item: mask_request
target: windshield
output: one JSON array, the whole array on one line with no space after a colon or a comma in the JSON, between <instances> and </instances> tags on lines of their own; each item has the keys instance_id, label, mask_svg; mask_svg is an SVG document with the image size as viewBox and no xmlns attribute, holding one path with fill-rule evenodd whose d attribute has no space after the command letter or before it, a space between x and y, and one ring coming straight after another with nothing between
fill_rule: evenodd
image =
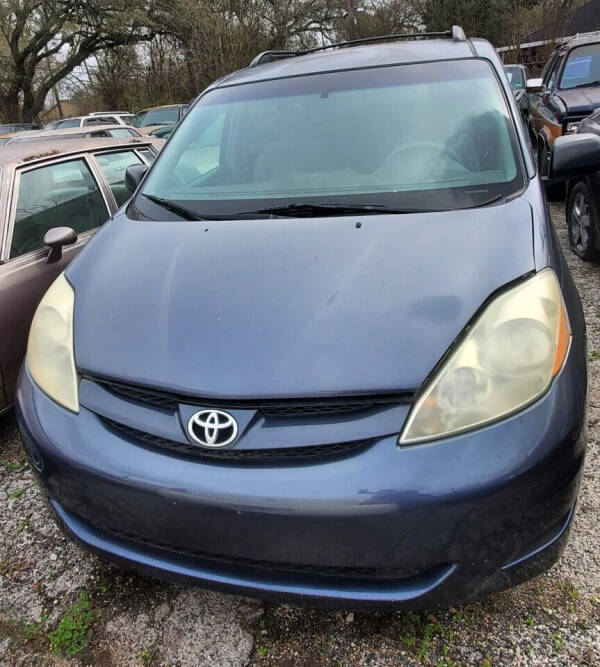
<instances>
[{"instance_id":1,"label":"windshield","mask_svg":"<svg viewBox=\"0 0 600 667\"><path fill-rule=\"evenodd\" d=\"M177 123L179 116L179 109L176 107L168 107L170 108L165 108L143 111L135 115L131 121L131 125L138 127L144 127L153 125L172 124Z\"/></svg>"},{"instance_id":2,"label":"windshield","mask_svg":"<svg viewBox=\"0 0 600 667\"><path fill-rule=\"evenodd\" d=\"M156 163L135 203L139 210L149 207L148 198L167 200L203 217L258 212L262 209L293 205L335 204L419 209L448 209L476 206L520 190L524 186L513 129L498 82L486 61L469 60L408 65L312 75L219 88L207 93L187 114Z\"/></svg>"},{"instance_id":3,"label":"windshield","mask_svg":"<svg viewBox=\"0 0 600 667\"><path fill-rule=\"evenodd\" d=\"M592 44L573 49L570 53L564 67L559 88L564 89L569 89L591 85L600 85L600 44Z\"/></svg>"},{"instance_id":4,"label":"windshield","mask_svg":"<svg viewBox=\"0 0 600 667\"><path fill-rule=\"evenodd\" d=\"M505 67L505 71L510 84L513 89L521 89L525 88L525 78L523 74L523 70L519 67Z\"/></svg>"}]
</instances>

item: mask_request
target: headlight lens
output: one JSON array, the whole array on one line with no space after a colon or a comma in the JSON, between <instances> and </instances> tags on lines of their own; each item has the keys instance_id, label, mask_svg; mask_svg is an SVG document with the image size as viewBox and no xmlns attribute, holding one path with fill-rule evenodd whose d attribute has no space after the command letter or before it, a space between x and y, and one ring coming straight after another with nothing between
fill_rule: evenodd
<instances>
[{"instance_id":1,"label":"headlight lens","mask_svg":"<svg viewBox=\"0 0 600 667\"><path fill-rule=\"evenodd\" d=\"M575 133L578 131L579 127L579 122L574 122L570 123L567 123L565 132L566 134Z\"/></svg>"},{"instance_id":2,"label":"headlight lens","mask_svg":"<svg viewBox=\"0 0 600 667\"><path fill-rule=\"evenodd\" d=\"M78 391L78 379L74 361L73 344L73 324L74 292L64 275L60 274L41 300L33 319L29 335L26 361L28 369L33 379L43 392L59 404L75 413L79 412Z\"/></svg>"},{"instance_id":3,"label":"headlight lens","mask_svg":"<svg viewBox=\"0 0 600 667\"><path fill-rule=\"evenodd\" d=\"M551 269L546 269L494 299L483 311L456 349L446 359L422 392L412 409L399 441L400 444L411 444L447 436L482 426L521 409L543 394L564 363L570 342L570 331L566 312L557 278Z\"/></svg>"}]
</instances>

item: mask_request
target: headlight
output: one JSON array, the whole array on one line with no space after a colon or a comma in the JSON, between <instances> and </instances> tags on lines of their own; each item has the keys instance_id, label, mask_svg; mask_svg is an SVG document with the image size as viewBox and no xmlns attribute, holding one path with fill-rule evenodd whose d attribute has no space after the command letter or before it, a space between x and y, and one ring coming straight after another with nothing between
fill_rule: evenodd
<instances>
[{"instance_id":1,"label":"headlight","mask_svg":"<svg viewBox=\"0 0 600 667\"><path fill-rule=\"evenodd\" d=\"M579 127L579 122L574 122L570 123L567 123L566 127L565 134L575 133L578 131Z\"/></svg>"},{"instance_id":2,"label":"headlight","mask_svg":"<svg viewBox=\"0 0 600 667\"><path fill-rule=\"evenodd\" d=\"M42 391L59 404L75 413L79 412L78 391L78 379L74 361L73 344L73 325L74 291L62 273L61 273L48 290L41 301L35 313L30 330L26 360L27 367L33 379Z\"/></svg>"},{"instance_id":3,"label":"headlight","mask_svg":"<svg viewBox=\"0 0 600 667\"><path fill-rule=\"evenodd\" d=\"M570 331L566 312L557 278L551 269L546 269L494 299L468 329L465 337L449 355L423 390L412 409L399 441L401 445L426 441L477 428L520 410L543 394L562 367L570 344Z\"/></svg>"}]
</instances>

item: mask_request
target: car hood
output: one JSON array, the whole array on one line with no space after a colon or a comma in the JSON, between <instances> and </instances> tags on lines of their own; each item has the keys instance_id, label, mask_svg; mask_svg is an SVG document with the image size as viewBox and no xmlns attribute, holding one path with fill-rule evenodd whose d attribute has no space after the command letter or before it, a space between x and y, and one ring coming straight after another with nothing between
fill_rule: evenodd
<instances>
[{"instance_id":1,"label":"car hood","mask_svg":"<svg viewBox=\"0 0 600 667\"><path fill-rule=\"evenodd\" d=\"M595 109L600 107L600 87L597 86L593 87L558 91L558 95L565 105L569 115L573 114L590 113Z\"/></svg>"},{"instance_id":2,"label":"car hood","mask_svg":"<svg viewBox=\"0 0 600 667\"><path fill-rule=\"evenodd\" d=\"M74 339L76 362L80 372L192 395L225 398L299 397L410 391L420 386L459 333L493 291L534 269L531 207L522 199L500 206L443 213L365 216L360 218L286 219L204 222L151 222L130 220L123 213L105 226L71 265L65 274L75 289Z\"/></svg>"}]
</instances>

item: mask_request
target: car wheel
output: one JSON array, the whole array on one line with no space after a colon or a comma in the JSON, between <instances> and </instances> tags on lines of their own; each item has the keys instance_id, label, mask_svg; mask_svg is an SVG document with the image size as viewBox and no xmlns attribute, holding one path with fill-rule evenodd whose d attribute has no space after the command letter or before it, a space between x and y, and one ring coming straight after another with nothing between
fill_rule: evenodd
<instances>
[{"instance_id":1,"label":"car wheel","mask_svg":"<svg viewBox=\"0 0 600 667\"><path fill-rule=\"evenodd\" d=\"M595 230L598 219L594 202L590 191L585 181L580 181L572 189L567 202L567 221L570 246L574 253L584 260L591 261L597 261L600 257L600 253L595 246Z\"/></svg>"}]
</instances>

